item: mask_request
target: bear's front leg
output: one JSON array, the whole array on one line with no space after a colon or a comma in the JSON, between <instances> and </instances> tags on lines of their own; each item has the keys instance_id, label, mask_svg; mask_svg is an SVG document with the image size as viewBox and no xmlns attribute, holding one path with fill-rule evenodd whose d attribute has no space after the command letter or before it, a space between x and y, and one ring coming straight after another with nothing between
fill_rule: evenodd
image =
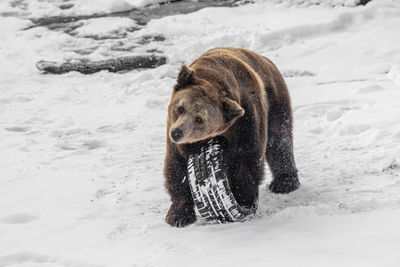
<instances>
[{"instance_id":1,"label":"bear's front leg","mask_svg":"<svg viewBox=\"0 0 400 267\"><path fill-rule=\"evenodd\" d=\"M239 153L237 153L227 157L227 167L229 183L230 187L235 198L239 205L249 207L253 206L258 199L258 192L259 184L264 174L264 167L263 162L259 159L263 158L261 153L259 153L253 149L248 149L248 153L236 155Z\"/></svg>"},{"instance_id":2,"label":"bear's front leg","mask_svg":"<svg viewBox=\"0 0 400 267\"><path fill-rule=\"evenodd\" d=\"M180 156L177 151L170 149L166 157L164 171L166 179L166 187L170 195L172 203L166 217L166 222L172 226L177 227L184 227L196 222L196 217L194 209L194 204L187 177L187 161Z\"/></svg>"}]
</instances>

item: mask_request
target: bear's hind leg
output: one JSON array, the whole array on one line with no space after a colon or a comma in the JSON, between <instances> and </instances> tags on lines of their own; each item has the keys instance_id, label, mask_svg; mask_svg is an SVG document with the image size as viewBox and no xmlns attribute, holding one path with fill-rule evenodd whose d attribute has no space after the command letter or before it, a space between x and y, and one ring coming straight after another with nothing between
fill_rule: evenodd
<instances>
[{"instance_id":1,"label":"bear's hind leg","mask_svg":"<svg viewBox=\"0 0 400 267\"><path fill-rule=\"evenodd\" d=\"M266 152L266 158L271 171L273 175L273 179L268 188L274 193L288 193L297 189L300 185L298 178L296 165L293 152L292 123L290 104L289 101L271 101L270 106L270 111L268 117L268 138Z\"/></svg>"}]
</instances>

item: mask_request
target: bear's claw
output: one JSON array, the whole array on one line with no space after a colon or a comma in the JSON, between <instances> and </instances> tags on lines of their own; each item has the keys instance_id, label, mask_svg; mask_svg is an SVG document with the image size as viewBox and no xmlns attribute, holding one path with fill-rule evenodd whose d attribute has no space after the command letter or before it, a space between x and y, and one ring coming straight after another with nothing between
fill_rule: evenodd
<instances>
[{"instance_id":1,"label":"bear's claw","mask_svg":"<svg viewBox=\"0 0 400 267\"><path fill-rule=\"evenodd\" d=\"M299 180L298 180L297 176L293 177L294 176L285 176L287 177L282 177L278 179L274 179L270 184L269 186L269 190L274 193L281 194L285 194L294 191L299 188L300 184Z\"/></svg>"}]
</instances>

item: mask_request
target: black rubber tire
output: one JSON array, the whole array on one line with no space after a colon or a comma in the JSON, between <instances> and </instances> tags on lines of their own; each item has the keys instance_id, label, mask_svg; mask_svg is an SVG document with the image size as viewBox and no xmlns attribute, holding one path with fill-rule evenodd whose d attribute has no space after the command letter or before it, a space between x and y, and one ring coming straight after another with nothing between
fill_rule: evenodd
<instances>
[{"instance_id":1,"label":"black rubber tire","mask_svg":"<svg viewBox=\"0 0 400 267\"><path fill-rule=\"evenodd\" d=\"M251 207L245 207L238 204L230 188L225 169L222 146L223 142L223 138L212 138L205 146L201 147L201 150L190 156L188 162L188 175L189 183L195 206L199 214L204 221L211 223L220 223L242 221L247 220L250 216L254 214L258 206L258 191Z\"/></svg>"}]
</instances>

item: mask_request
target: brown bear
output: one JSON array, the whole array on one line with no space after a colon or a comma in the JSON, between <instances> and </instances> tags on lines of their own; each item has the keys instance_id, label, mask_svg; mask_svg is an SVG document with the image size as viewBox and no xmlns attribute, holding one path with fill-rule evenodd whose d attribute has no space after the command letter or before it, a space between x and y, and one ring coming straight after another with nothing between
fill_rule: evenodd
<instances>
[{"instance_id":1,"label":"brown bear","mask_svg":"<svg viewBox=\"0 0 400 267\"><path fill-rule=\"evenodd\" d=\"M182 227L193 223L196 219L193 200L186 175L188 157L209 139L216 136L221 136L227 141L223 151L229 185L239 205L250 206L254 200L264 173L264 163L266 159L274 178L268 188L275 193L288 193L297 189L300 184L298 178L293 152L292 129L292 114L288 90L282 76L274 64L267 58L245 49L226 47L220 47L209 50L193 62L189 67L183 66L178 76L168 109L166 151L164 170L166 181L166 187L171 197L172 202L165 220L172 226Z\"/></svg>"}]
</instances>

